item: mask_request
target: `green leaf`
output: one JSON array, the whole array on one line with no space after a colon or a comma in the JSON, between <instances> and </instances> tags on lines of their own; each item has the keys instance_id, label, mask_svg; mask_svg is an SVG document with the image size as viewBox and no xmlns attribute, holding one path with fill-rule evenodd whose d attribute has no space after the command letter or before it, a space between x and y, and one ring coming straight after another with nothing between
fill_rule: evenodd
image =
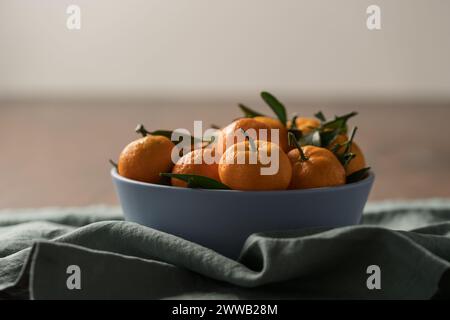
<instances>
[{"instance_id":1,"label":"green leaf","mask_svg":"<svg viewBox=\"0 0 450 320\"><path fill-rule=\"evenodd\" d=\"M326 119L322 111L318 111L320 112L317 112L314 116L322 122L326 122Z\"/></svg>"},{"instance_id":2,"label":"green leaf","mask_svg":"<svg viewBox=\"0 0 450 320\"><path fill-rule=\"evenodd\" d=\"M333 129L335 130L325 131L323 132L317 131L320 132L321 140L321 147L328 147L336 138L341 132L341 130L339 129Z\"/></svg>"},{"instance_id":3,"label":"green leaf","mask_svg":"<svg viewBox=\"0 0 450 320\"><path fill-rule=\"evenodd\" d=\"M187 182L189 188L215 189L223 189L227 190L231 188L214 179L205 176L190 174L184 174L164 173L160 173L160 176L174 178Z\"/></svg>"},{"instance_id":4,"label":"green leaf","mask_svg":"<svg viewBox=\"0 0 450 320\"><path fill-rule=\"evenodd\" d=\"M349 164L356 156L355 154L350 151L353 141L355 135L358 127L354 127L352 131L350 139L349 139L345 142L339 145L342 147L346 146L345 147L344 151L342 153L338 154L337 155L338 158L342 165L343 165L346 169ZM336 153L337 151L339 149L336 149Z\"/></svg>"},{"instance_id":5,"label":"green leaf","mask_svg":"<svg viewBox=\"0 0 450 320\"><path fill-rule=\"evenodd\" d=\"M173 131L167 130L157 130L152 132L151 132L148 134L154 135L163 136L168 138L171 139Z\"/></svg>"},{"instance_id":6,"label":"green leaf","mask_svg":"<svg viewBox=\"0 0 450 320\"><path fill-rule=\"evenodd\" d=\"M167 130L158 130L151 132L150 132L145 128L143 124L138 124L135 129L135 132L140 134L144 137L148 135L163 136L171 140L173 132L175 131ZM185 139L191 139L191 143L193 144L198 142L202 142L204 140L193 137L188 134L184 134L180 133L179 135L183 137L183 141ZM178 144L180 141L176 142L174 144Z\"/></svg>"},{"instance_id":7,"label":"green leaf","mask_svg":"<svg viewBox=\"0 0 450 320\"><path fill-rule=\"evenodd\" d=\"M298 140L297 137L296 137L294 132L289 131L288 134L288 146L296 147L296 141L298 144Z\"/></svg>"},{"instance_id":8,"label":"green leaf","mask_svg":"<svg viewBox=\"0 0 450 320\"><path fill-rule=\"evenodd\" d=\"M297 128L296 120L298 116L296 115L294 115L291 121L290 129L289 127L288 129L288 133L293 133L297 141L300 141L303 136L303 134L301 130Z\"/></svg>"},{"instance_id":9,"label":"green leaf","mask_svg":"<svg viewBox=\"0 0 450 320\"><path fill-rule=\"evenodd\" d=\"M346 177L346 183L353 183L361 180L367 177L369 170L370 172L370 167L366 167L355 172Z\"/></svg>"},{"instance_id":10,"label":"green leaf","mask_svg":"<svg viewBox=\"0 0 450 320\"><path fill-rule=\"evenodd\" d=\"M286 110L283 104L276 98L271 94L267 92L262 92L261 95L262 98L274 112L277 116L280 121L284 124L286 124L287 119Z\"/></svg>"},{"instance_id":11,"label":"green leaf","mask_svg":"<svg viewBox=\"0 0 450 320\"><path fill-rule=\"evenodd\" d=\"M298 117L297 115L294 115L291 120L290 130L291 129L298 129L296 122L296 121Z\"/></svg>"},{"instance_id":12,"label":"green leaf","mask_svg":"<svg viewBox=\"0 0 450 320\"><path fill-rule=\"evenodd\" d=\"M295 138L298 140L296 141L302 141L303 135L302 131L298 129L290 128L289 130L288 128L288 133L290 133L294 134Z\"/></svg>"},{"instance_id":13,"label":"green leaf","mask_svg":"<svg viewBox=\"0 0 450 320\"><path fill-rule=\"evenodd\" d=\"M331 120L322 124L321 129L322 130L336 130L336 129L340 130L340 133L346 133L347 131L347 121L352 117L356 116L358 112L352 112L341 116L336 116L334 120Z\"/></svg>"},{"instance_id":14,"label":"green leaf","mask_svg":"<svg viewBox=\"0 0 450 320\"><path fill-rule=\"evenodd\" d=\"M239 107L247 118L252 118L260 116L264 116L264 115L242 104L238 104Z\"/></svg>"},{"instance_id":15,"label":"green leaf","mask_svg":"<svg viewBox=\"0 0 450 320\"><path fill-rule=\"evenodd\" d=\"M346 153L350 152L354 138L355 135L357 131L358 127L354 127L351 134L350 138L346 143L346 147L344 153Z\"/></svg>"},{"instance_id":16,"label":"green leaf","mask_svg":"<svg viewBox=\"0 0 450 320\"><path fill-rule=\"evenodd\" d=\"M171 186L171 181L170 177L161 176L161 178L159 182L159 184L165 185L167 186Z\"/></svg>"},{"instance_id":17,"label":"green leaf","mask_svg":"<svg viewBox=\"0 0 450 320\"><path fill-rule=\"evenodd\" d=\"M342 161L341 161L345 169L348 166L351 161L352 160L357 156L353 153L345 153L342 158Z\"/></svg>"},{"instance_id":18,"label":"green leaf","mask_svg":"<svg viewBox=\"0 0 450 320\"><path fill-rule=\"evenodd\" d=\"M168 137L166 138L171 139L174 131L168 130L155 130L157 131L149 132L149 134L154 135ZM175 145L186 139L190 139L192 144L200 142L204 142L201 139L185 134L180 133L180 137L184 137L178 141L173 141Z\"/></svg>"}]
</instances>

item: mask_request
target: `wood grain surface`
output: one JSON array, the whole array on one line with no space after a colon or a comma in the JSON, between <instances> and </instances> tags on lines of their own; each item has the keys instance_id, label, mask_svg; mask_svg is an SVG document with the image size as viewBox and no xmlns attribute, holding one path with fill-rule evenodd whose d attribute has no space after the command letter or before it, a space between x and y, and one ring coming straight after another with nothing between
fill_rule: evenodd
<instances>
[{"instance_id":1,"label":"wood grain surface","mask_svg":"<svg viewBox=\"0 0 450 320\"><path fill-rule=\"evenodd\" d=\"M128 142L137 137L133 130L137 123L144 123L149 129L185 127L191 130L193 120L204 120L205 125L213 124L224 125L241 114L234 104L222 102L179 103L133 102L120 101L104 102L6 102L0 103L0 208L16 207L75 206L101 203L118 204L109 174L108 158L117 159L119 152ZM355 110L360 114L349 124L358 125L359 129L356 140L363 149L369 164L373 167L377 179L370 200L407 198L450 197L450 147L448 125L450 117L450 104L433 104L399 105L394 103L356 105L336 104L331 102L323 104L321 108L328 116ZM311 116L318 108L295 102L290 103L289 111ZM261 111L266 110L259 103L256 108Z\"/></svg>"}]
</instances>

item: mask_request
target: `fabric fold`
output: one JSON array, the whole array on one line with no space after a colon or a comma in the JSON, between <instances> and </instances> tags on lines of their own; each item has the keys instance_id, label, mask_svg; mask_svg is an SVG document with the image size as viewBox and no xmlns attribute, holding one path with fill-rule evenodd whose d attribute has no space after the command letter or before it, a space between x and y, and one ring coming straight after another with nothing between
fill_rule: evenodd
<instances>
[{"instance_id":1,"label":"fabric fold","mask_svg":"<svg viewBox=\"0 0 450 320\"><path fill-rule=\"evenodd\" d=\"M389 206L371 204L363 220L363 225L331 229L323 228L254 234L248 238L239 259L235 261L204 247L169 234L130 222L121 221L116 208L95 207L79 209L44 211L38 214L0 212L0 239L6 240L0 244L0 298L67 299L286 299L308 298L337 299L428 299L433 297L448 298L448 276L450 268L450 222L450 201L440 200L441 207L436 207L436 201L430 201L428 211L426 202L417 203L415 207L408 203ZM370 289L367 284L370 275L370 266L379 267L381 288ZM73 288L67 283L71 279L79 280L80 288ZM401 224L404 230L394 230L390 227ZM408 220L413 228L408 230ZM73 269L80 270L75 275Z\"/></svg>"}]
</instances>

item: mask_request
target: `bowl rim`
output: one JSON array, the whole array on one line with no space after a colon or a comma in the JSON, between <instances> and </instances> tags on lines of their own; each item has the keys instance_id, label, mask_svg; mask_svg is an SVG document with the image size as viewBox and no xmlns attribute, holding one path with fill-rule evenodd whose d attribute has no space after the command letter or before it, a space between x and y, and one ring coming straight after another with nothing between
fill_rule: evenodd
<instances>
[{"instance_id":1,"label":"bowl rim","mask_svg":"<svg viewBox=\"0 0 450 320\"><path fill-rule=\"evenodd\" d=\"M305 189L283 190L248 191L238 190L212 189L191 188L187 188L165 185L143 182L127 178L120 175L119 174L116 168L112 168L110 172L113 179L121 181L125 183L130 184L153 188L172 190L176 190L178 192L204 192L213 193L256 194L260 195L277 194L305 194L325 192L336 190L342 191L362 187L369 184L372 184L375 178L375 175L372 170L369 171L367 177L357 182L331 187L325 187Z\"/></svg>"}]
</instances>

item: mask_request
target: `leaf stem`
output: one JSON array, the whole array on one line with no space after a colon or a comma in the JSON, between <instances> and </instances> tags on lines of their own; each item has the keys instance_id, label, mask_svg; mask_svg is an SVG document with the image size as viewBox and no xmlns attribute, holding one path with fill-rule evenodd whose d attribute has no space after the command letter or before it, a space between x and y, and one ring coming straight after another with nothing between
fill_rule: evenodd
<instances>
[{"instance_id":1,"label":"leaf stem","mask_svg":"<svg viewBox=\"0 0 450 320\"><path fill-rule=\"evenodd\" d=\"M135 129L135 132L142 135L144 137L150 134L152 134L146 130L143 124L138 124Z\"/></svg>"},{"instance_id":2,"label":"leaf stem","mask_svg":"<svg viewBox=\"0 0 450 320\"><path fill-rule=\"evenodd\" d=\"M260 93L261 97L277 116L280 121L281 121L283 125L286 125L287 118L285 106L275 97L271 94L268 92L264 91Z\"/></svg>"},{"instance_id":3,"label":"leaf stem","mask_svg":"<svg viewBox=\"0 0 450 320\"><path fill-rule=\"evenodd\" d=\"M264 116L264 115L248 107L243 104L239 103L238 106L244 114L245 117L249 118L253 118L259 116Z\"/></svg>"},{"instance_id":4,"label":"leaf stem","mask_svg":"<svg viewBox=\"0 0 450 320\"><path fill-rule=\"evenodd\" d=\"M162 177L173 178L186 182L188 187L191 188L216 189L230 189L228 186L214 179L205 176L190 174L184 174L164 173L158 174Z\"/></svg>"},{"instance_id":5,"label":"leaf stem","mask_svg":"<svg viewBox=\"0 0 450 320\"><path fill-rule=\"evenodd\" d=\"M250 148L252 152L256 152L257 151L257 147L255 143L253 138L249 136L245 130L241 128L240 129L244 135L245 137L249 142Z\"/></svg>"},{"instance_id":6,"label":"leaf stem","mask_svg":"<svg viewBox=\"0 0 450 320\"><path fill-rule=\"evenodd\" d=\"M355 126L352 131L350 138L347 142L347 143L344 153L345 154L349 152L351 148L353 141L355 135L358 128L359 127Z\"/></svg>"},{"instance_id":7,"label":"leaf stem","mask_svg":"<svg viewBox=\"0 0 450 320\"><path fill-rule=\"evenodd\" d=\"M318 119L322 122L326 122L326 118L323 113L324 112L320 111L316 113L315 116Z\"/></svg>"},{"instance_id":8,"label":"leaf stem","mask_svg":"<svg viewBox=\"0 0 450 320\"><path fill-rule=\"evenodd\" d=\"M109 159L109 163L114 167L117 169L118 169L118 164L111 159Z\"/></svg>"},{"instance_id":9,"label":"leaf stem","mask_svg":"<svg viewBox=\"0 0 450 320\"><path fill-rule=\"evenodd\" d=\"M298 115L294 115L291 120L291 124L290 129L298 129L296 122L296 121L298 117Z\"/></svg>"},{"instance_id":10,"label":"leaf stem","mask_svg":"<svg viewBox=\"0 0 450 320\"><path fill-rule=\"evenodd\" d=\"M298 142L295 136L292 132L289 132L289 136L292 142L293 140L296 147L299 151L300 155L299 160L303 162L304 161L308 161L309 159L305 154L301 146Z\"/></svg>"}]
</instances>

